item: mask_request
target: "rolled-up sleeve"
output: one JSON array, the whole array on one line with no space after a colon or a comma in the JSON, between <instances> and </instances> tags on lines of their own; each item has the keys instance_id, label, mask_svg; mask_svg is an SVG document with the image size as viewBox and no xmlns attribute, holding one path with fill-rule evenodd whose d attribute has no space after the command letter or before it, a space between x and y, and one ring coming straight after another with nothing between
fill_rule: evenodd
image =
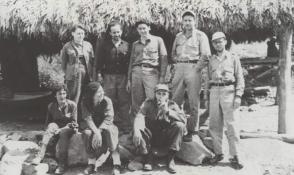
<instances>
[{"instance_id":1,"label":"rolled-up sleeve","mask_svg":"<svg viewBox=\"0 0 294 175\"><path fill-rule=\"evenodd\" d=\"M102 129L106 129L108 126L113 124L114 114L113 105L111 100L109 99L106 100L107 103L105 108L104 111L105 118L104 119L100 126L98 128Z\"/></svg>"},{"instance_id":2,"label":"rolled-up sleeve","mask_svg":"<svg viewBox=\"0 0 294 175\"><path fill-rule=\"evenodd\" d=\"M200 51L200 59L198 63L199 70L200 69L201 69L205 67L207 65L208 59L211 54L209 42L208 38L205 33L202 33L200 39L199 49Z\"/></svg>"}]
</instances>

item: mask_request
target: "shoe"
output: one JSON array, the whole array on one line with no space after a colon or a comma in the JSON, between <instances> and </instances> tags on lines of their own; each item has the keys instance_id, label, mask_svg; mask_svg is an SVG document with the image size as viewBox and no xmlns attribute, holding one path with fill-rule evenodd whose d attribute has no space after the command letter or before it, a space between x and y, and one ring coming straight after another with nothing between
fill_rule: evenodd
<instances>
[{"instance_id":1,"label":"shoe","mask_svg":"<svg viewBox=\"0 0 294 175\"><path fill-rule=\"evenodd\" d=\"M119 165L114 165L112 171L112 175L120 175L121 166Z\"/></svg>"},{"instance_id":2,"label":"shoe","mask_svg":"<svg viewBox=\"0 0 294 175\"><path fill-rule=\"evenodd\" d=\"M95 165L93 164L89 164L85 170L84 169L84 174L89 175L91 175L95 173Z\"/></svg>"},{"instance_id":3,"label":"shoe","mask_svg":"<svg viewBox=\"0 0 294 175\"><path fill-rule=\"evenodd\" d=\"M219 161L223 160L224 156L223 154L217 154L209 160L209 164L212 165L216 165Z\"/></svg>"},{"instance_id":4,"label":"shoe","mask_svg":"<svg viewBox=\"0 0 294 175\"><path fill-rule=\"evenodd\" d=\"M176 172L174 158L176 154L177 151L173 150L169 150L167 158L167 171L172 174L175 174Z\"/></svg>"},{"instance_id":5,"label":"shoe","mask_svg":"<svg viewBox=\"0 0 294 175\"><path fill-rule=\"evenodd\" d=\"M152 171L153 170L152 165L152 160L153 158L152 153L149 153L143 156L143 164L144 162L143 170L148 171Z\"/></svg>"},{"instance_id":6,"label":"shoe","mask_svg":"<svg viewBox=\"0 0 294 175\"><path fill-rule=\"evenodd\" d=\"M243 166L239 161L239 160L237 156L232 157L234 158L229 159L230 162L232 167L233 168L237 170L244 168L243 167Z\"/></svg>"},{"instance_id":7,"label":"shoe","mask_svg":"<svg viewBox=\"0 0 294 175\"><path fill-rule=\"evenodd\" d=\"M65 173L66 171L66 169L64 165L59 165L57 169L55 170L55 174L56 174L60 175Z\"/></svg>"}]
</instances>

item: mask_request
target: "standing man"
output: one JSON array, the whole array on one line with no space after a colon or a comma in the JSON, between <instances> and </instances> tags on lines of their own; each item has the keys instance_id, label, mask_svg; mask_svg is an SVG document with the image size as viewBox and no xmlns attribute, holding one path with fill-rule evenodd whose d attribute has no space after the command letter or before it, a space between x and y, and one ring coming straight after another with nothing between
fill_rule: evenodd
<instances>
[{"instance_id":1,"label":"standing man","mask_svg":"<svg viewBox=\"0 0 294 175\"><path fill-rule=\"evenodd\" d=\"M178 33L173 44L172 53L172 59L175 64L174 76L172 82L171 81L172 87L173 100L180 106L183 104L185 91L187 91L191 116L188 120L187 124L188 134L184 137L184 141L187 142L192 141L192 135L196 133L199 129L199 118L198 113L200 96L201 84L201 71L206 65L205 61L210 54L210 48L208 39L205 33L195 29L196 15L191 11L187 11L182 14L183 32Z\"/></svg>"},{"instance_id":2,"label":"standing man","mask_svg":"<svg viewBox=\"0 0 294 175\"><path fill-rule=\"evenodd\" d=\"M61 51L61 58L62 64L61 62L62 69L65 74L65 82L67 86L69 99L74 101L78 106L78 113L80 116L79 106L80 98L82 95L82 91L86 84L92 79L94 55L93 48L90 42L84 41L85 35L85 30L82 26L77 25L72 28L71 34L73 39L65 44Z\"/></svg>"},{"instance_id":3,"label":"standing man","mask_svg":"<svg viewBox=\"0 0 294 175\"><path fill-rule=\"evenodd\" d=\"M121 39L122 31L122 27L119 22L113 21L108 26L108 33L110 37L107 38L102 42L97 41L95 56L95 61L94 65L97 71L96 70L98 81L103 82L105 93L112 101L114 106L115 111L115 115L114 122L118 127L120 131L129 131L131 128L131 122L129 117L130 99L129 94L126 89L129 60L130 53L129 44L125 41Z\"/></svg>"},{"instance_id":4,"label":"standing man","mask_svg":"<svg viewBox=\"0 0 294 175\"><path fill-rule=\"evenodd\" d=\"M144 157L144 165L143 169L147 171L152 171L152 157L151 148L156 147L166 148L169 150L167 160L167 170L171 173L176 173L174 159L176 152L180 150L182 138L186 131L186 119L184 113L180 109L176 103L169 99L169 90L167 85L163 84L158 84L155 89L155 98L146 99L142 105L134 121L134 133L133 140L135 145L139 148L140 152Z\"/></svg>"},{"instance_id":5,"label":"standing man","mask_svg":"<svg viewBox=\"0 0 294 175\"><path fill-rule=\"evenodd\" d=\"M121 165L119 152L118 151L118 131L117 127L113 123L113 119L114 115L113 106L110 98L104 95L104 91L100 83L96 82L90 82L85 89L85 93L82 104L82 111L83 121L85 125L82 125L84 140L89 159L88 160L88 165L84 172L86 174L94 174L96 170L95 169L95 165L96 159L109 150L111 154L113 162L112 174L115 175L120 174L120 165Z\"/></svg>"},{"instance_id":6,"label":"standing man","mask_svg":"<svg viewBox=\"0 0 294 175\"><path fill-rule=\"evenodd\" d=\"M145 21L139 21L135 25L140 36L140 39L133 43L129 67L128 76L128 80L127 89L131 91L132 105L131 104L132 112L132 117L137 116L136 115L139 110L140 106L145 99L154 97L154 88L159 82L163 82L165 77L167 65L167 52L162 38L157 36L151 35L150 32L151 28L149 23Z\"/></svg>"},{"instance_id":7,"label":"standing man","mask_svg":"<svg viewBox=\"0 0 294 175\"><path fill-rule=\"evenodd\" d=\"M215 155L210 161L211 164L215 164L223 159L222 145L223 133L223 128L226 127L226 133L229 144L229 152L231 157L230 161L233 168L240 169L244 166L239 162L238 155L239 151L238 147L239 141L239 123L238 109L241 103L241 96L243 95L244 87L244 79L241 64L239 59L234 56L232 56L230 52L226 51L225 48L227 41L224 33L220 32L217 32L212 35L212 44L217 54L212 56L209 62L208 73L208 84L210 88L209 107L209 129L212 139L213 143L213 147Z\"/></svg>"}]
</instances>

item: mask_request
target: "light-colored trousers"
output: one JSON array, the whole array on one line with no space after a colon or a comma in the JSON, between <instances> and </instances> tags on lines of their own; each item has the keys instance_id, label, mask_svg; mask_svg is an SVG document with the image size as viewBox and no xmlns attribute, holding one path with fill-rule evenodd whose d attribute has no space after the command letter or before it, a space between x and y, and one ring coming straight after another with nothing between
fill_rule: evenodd
<instances>
[{"instance_id":1,"label":"light-colored trousers","mask_svg":"<svg viewBox=\"0 0 294 175\"><path fill-rule=\"evenodd\" d=\"M238 155L238 146L240 138L239 137L239 119L238 110L233 109L233 105L235 96L235 89L233 84L228 86L212 86L210 90L210 95L209 118L209 130L212 138L214 150L215 154L222 154L222 147L223 133L224 127L226 130L225 132L227 137L229 145L229 152L231 156Z\"/></svg>"},{"instance_id":2,"label":"light-colored trousers","mask_svg":"<svg viewBox=\"0 0 294 175\"><path fill-rule=\"evenodd\" d=\"M132 117L133 117L132 121L138 112L140 107L146 98L154 98L155 95L154 90L159 81L159 73L158 69L154 68L148 68L137 66L136 66L132 68L131 89L132 106L131 104L132 111Z\"/></svg>"},{"instance_id":3,"label":"light-colored trousers","mask_svg":"<svg viewBox=\"0 0 294 175\"><path fill-rule=\"evenodd\" d=\"M172 90L172 99L180 106L182 106L184 102L184 95L186 90L187 92L190 110L190 118L188 118L187 123L187 128L188 132L192 132L200 130L199 129L199 117L198 113L200 96L201 84L201 71L196 70L196 64L188 63L178 63L174 65L174 67L175 71L171 86Z\"/></svg>"},{"instance_id":4,"label":"light-colored trousers","mask_svg":"<svg viewBox=\"0 0 294 175\"><path fill-rule=\"evenodd\" d=\"M121 129L126 129L132 127L130 118L129 114L130 104L130 96L129 94L126 90L127 79L127 75L119 74L105 74L103 79L103 83L106 96L107 96L112 100L114 108L115 114L114 118L114 122L118 127L121 131Z\"/></svg>"}]
</instances>

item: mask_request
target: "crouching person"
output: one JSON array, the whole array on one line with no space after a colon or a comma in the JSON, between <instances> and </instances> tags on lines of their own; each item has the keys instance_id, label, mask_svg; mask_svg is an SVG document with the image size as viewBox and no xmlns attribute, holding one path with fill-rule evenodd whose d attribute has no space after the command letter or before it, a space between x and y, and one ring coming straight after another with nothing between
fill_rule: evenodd
<instances>
[{"instance_id":1,"label":"crouching person","mask_svg":"<svg viewBox=\"0 0 294 175\"><path fill-rule=\"evenodd\" d=\"M55 144L57 141L58 136L59 138L59 150L60 154L58 162L58 167L55 172L55 174L61 174L65 173L67 166L67 161L69 141L72 136L78 128L77 121L77 105L72 101L67 99L67 89L65 85L59 85L54 92L55 96L55 101L48 105L48 110L46 120L46 126L47 126L41 145L40 159L42 160L45 154L49 141L56 140L52 147L55 148Z\"/></svg>"},{"instance_id":2,"label":"crouching person","mask_svg":"<svg viewBox=\"0 0 294 175\"><path fill-rule=\"evenodd\" d=\"M143 154L144 161L144 165L143 169L146 171L152 171L152 156L151 149L154 147L163 147L168 148L167 165L167 171L171 173L176 173L174 159L175 155L180 149L182 141L182 138L186 132L186 119L183 113L178 106L174 101L169 100L169 90L167 85L163 84L158 84L155 88L155 99L148 99L144 101L138 113L135 118L134 123L134 132L133 141L135 145L139 148L141 154Z\"/></svg>"},{"instance_id":3,"label":"crouching person","mask_svg":"<svg viewBox=\"0 0 294 175\"><path fill-rule=\"evenodd\" d=\"M118 131L117 127L113 124L113 120L114 114L113 107L111 99L104 95L104 91L100 83L96 82L92 82L87 85L85 91L84 98L82 102L82 112L83 122L87 125L83 132L83 136L89 158L87 167L84 171L85 174L93 174L95 171L95 163L97 158L101 155L109 150L111 154L113 162L113 174L120 174L120 164L121 166L120 158L118 150Z\"/></svg>"}]
</instances>

